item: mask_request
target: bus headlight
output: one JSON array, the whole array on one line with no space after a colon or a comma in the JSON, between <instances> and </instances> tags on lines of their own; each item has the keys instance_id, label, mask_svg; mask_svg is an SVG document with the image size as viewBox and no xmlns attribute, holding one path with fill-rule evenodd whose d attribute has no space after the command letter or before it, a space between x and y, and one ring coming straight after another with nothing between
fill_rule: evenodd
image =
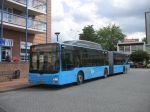
<instances>
[{"instance_id":1,"label":"bus headlight","mask_svg":"<svg viewBox=\"0 0 150 112\"><path fill-rule=\"evenodd\" d=\"M54 77L53 80L54 81L58 81L58 77Z\"/></svg>"}]
</instances>

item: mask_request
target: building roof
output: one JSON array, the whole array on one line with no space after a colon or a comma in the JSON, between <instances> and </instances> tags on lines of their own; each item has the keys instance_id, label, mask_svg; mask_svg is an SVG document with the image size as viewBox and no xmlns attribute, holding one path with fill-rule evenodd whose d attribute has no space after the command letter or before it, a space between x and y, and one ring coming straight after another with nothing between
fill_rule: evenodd
<instances>
[{"instance_id":1,"label":"building roof","mask_svg":"<svg viewBox=\"0 0 150 112\"><path fill-rule=\"evenodd\" d=\"M139 42L139 41L138 37L137 39L126 39L128 38L124 39L123 43L125 43L128 42L126 43L131 42Z\"/></svg>"},{"instance_id":2,"label":"building roof","mask_svg":"<svg viewBox=\"0 0 150 112\"><path fill-rule=\"evenodd\" d=\"M146 43L142 42L125 42L123 43L118 43L118 46L129 45L144 45Z\"/></svg>"}]
</instances>

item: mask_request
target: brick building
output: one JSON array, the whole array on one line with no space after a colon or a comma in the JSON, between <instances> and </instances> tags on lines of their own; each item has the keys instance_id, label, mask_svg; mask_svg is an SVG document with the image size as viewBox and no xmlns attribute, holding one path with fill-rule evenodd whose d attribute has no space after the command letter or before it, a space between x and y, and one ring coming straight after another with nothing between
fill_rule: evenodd
<instances>
[{"instance_id":1,"label":"brick building","mask_svg":"<svg viewBox=\"0 0 150 112\"><path fill-rule=\"evenodd\" d=\"M51 42L51 0L0 0L0 26L0 62L6 61L7 54L8 55L9 55L11 60L18 59L22 62L23 61L25 61L25 57L29 55L28 54L29 48L30 45L42 43L47 43Z\"/></svg>"}]
</instances>

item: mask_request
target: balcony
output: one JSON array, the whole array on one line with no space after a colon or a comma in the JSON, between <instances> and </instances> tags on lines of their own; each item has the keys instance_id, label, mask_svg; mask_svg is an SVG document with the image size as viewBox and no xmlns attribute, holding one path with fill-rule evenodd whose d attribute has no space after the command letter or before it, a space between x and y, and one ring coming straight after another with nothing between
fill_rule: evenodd
<instances>
[{"instance_id":1,"label":"balcony","mask_svg":"<svg viewBox=\"0 0 150 112\"><path fill-rule=\"evenodd\" d=\"M6 28L17 31L25 32L26 30L26 17L24 16L17 15L6 12L3 12L3 24L4 28ZM28 33L32 34L36 34L45 33L46 31L46 22L39 21L32 19L28 19ZM1 12L0 14L0 21L1 19Z\"/></svg>"},{"instance_id":2,"label":"balcony","mask_svg":"<svg viewBox=\"0 0 150 112\"><path fill-rule=\"evenodd\" d=\"M37 16L38 15L46 14L46 0L45 2L41 2L45 0L28 0L28 8L29 14ZM16 8L22 11L25 10L26 10L26 0L6 0L5 3L8 4L12 4L10 5L14 8Z\"/></svg>"}]
</instances>

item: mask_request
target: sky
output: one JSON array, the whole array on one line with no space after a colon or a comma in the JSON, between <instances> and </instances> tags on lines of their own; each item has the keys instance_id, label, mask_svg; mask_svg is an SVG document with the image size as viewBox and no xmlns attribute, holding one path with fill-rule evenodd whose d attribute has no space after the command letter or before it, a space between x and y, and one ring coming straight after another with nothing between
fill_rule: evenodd
<instances>
[{"instance_id":1,"label":"sky","mask_svg":"<svg viewBox=\"0 0 150 112\"><path fill-rule=\"evenodd\" d=\"M144 37L146 37L145 34L145 12L150 11L150 0L52 0L52 42L56 42L56 37L55 32L60 32L59 39L59 41L74 40L80 39L79 38L79 34L82 33L82 29L86 26L89 25L93 25L94 29L97 30L106 26L114 24L119 25L122 30L122 31L127 37L125 38L134 38L132 39L139 38L140 40Z\"/></svg>"}]
</instances>

